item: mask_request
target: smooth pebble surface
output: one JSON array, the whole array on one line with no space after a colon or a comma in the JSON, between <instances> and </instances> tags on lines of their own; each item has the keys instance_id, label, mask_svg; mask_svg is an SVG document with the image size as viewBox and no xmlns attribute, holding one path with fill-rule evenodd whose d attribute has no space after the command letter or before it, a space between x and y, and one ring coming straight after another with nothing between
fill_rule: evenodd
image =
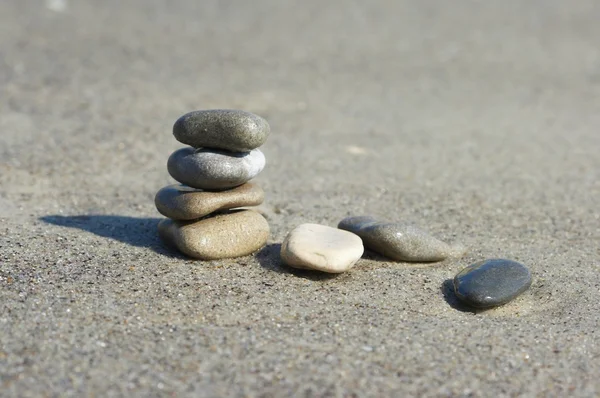
<instances>
[{"instance_id":1,"label":"smooth pebble surface","mask_svg":"<svg viewBox=\"0 0 600 398\"><path fill-rule=\"evenodd\" d=\"M180 117L173 126L173 134L178 141L196 148L205 147L223 149L236 152L247 152L264 144L270 132L270 127L266 120L259 116L252 113L240 110L215 109L190 112Z\"/></svg>"},{"instance_id":2,"label":"smooth pebble surface","mask_svg":"<svg viewBox=\"0 0 600 398\"><path fill-rule=\"evenodd\" d=\"M365 251L360 237L346 231L322 225L306 223L294 228L286 237L281 248L281 257L284 263L295 268L317 270L330 273L340 273L351 269Z\"/></svg>"},{"instance_id":3,"label":"smooth pebble surface","mask_svg":"<svg viewBox=\"0 0 600 398\"><path fill-rule=\"evenodd\" d=\"M264 191L258 185L251 183L247 183L230 190L217 192L205 191L178 184L167 186L158 191L155 197L155 204L158 211L165 216L177 220L192 220L200 218L216 211L231 209L239 207L254 206L260 205L264 199Z\"/></svg>"},{"instance_id":4,"label":"smooth pebble surface","mask_svg":"<svg viewBox=\"0 0 600 398\"><path fill-rule=\"evenodd\" d=\"M232 258L248 255L258 250L266 244L270 232L268 223L263 216L253 210L237 210L202 219L198 221L180 221L165 219L159 223L158 228L160 237L169 244L175 247L188 256L203 260L208 260Z\"/></svg>"},{"instance_id":5,"label":"smooth pebble surface","mask_svg":"<svg viewBox=\"0 0 600 398\"><path fill-rule=\"evenodd\" d=\"M225 190L241 185L258 175L263 170L266 161L264 155L258 148L248 152L230 152L213 149L195 149L187 146L176 151L168 158L167 168L170 175L179 182L190 187L209 190Z\"/></svg>"},{"instance_id":6,"label":"smooth pebble surface","mask_svg":"<svg viewBox=\"0 0 600 398\"><path fill-rule=\"evenodd\" d=\"M428 262L441 261L448 257L465 253L463 248L459 246L453 247L437 239L416 227L407 224L380 222L369 216L346 217L338 224L338 228L352 232L360 237L367 248L384 256L397 261Z\"/></svg>"},{"instance_id":7,"label":"smooth pebble surface","mask_svg":"<svg viewBox=\"0 0 600 398\"><path fill-rule=\"evenodd\" d=\"M467 267L458 273L454 279L454 289L457 296L462 302L470 306L480 308L487 308L501 305L510 301L518 296L530 287L532 280L531 274L528 268L522 264L511 260L501 259L489 259L474 264Z\"/></svg>"}]
</instances>

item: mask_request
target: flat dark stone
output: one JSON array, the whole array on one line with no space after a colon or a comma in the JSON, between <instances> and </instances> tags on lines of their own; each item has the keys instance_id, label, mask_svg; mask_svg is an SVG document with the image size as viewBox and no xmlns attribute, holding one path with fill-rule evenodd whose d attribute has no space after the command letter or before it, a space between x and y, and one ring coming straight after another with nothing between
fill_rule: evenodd
<instances>
[{"instance_id":1,"label":"flat dark stone","mask_svg":"<svg viewBox=\"0 0 600 398\"><path fill-rule=\"evenodd\" d=\"M470 306L480 308L487 308L502 305L512 300L528 289L531 285L532 279L529 269L522 264L514 261L503 259L489 259L474 264L467 267L458 273L454 279L454 289L457 296L462 302Z\"/></svg>"}]
</instances>

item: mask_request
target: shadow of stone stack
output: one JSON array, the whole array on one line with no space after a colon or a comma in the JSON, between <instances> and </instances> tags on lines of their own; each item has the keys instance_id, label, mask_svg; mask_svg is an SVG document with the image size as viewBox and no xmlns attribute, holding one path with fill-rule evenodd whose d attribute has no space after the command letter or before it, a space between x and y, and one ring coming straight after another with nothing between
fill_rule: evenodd
<instances>
[{"instance_id":1,"label":"shadow of stone stack","mask_svg":"<svg viewBox=\"0 0 600 398\"><path fill-rule=\"evenodd\" d=\"M256 211L239 208L260 205L264 199L264 191L257 185L249 181L260 173L265 165L265 157L259 148L268 138L270 128L266 120L254 114L239 110L203 110L188 113L180 117L173 126L173 134L177 140L190 146L175 151L168 159L167 166L169 174L180 183L162 188L156 195L155 202L158 211L167 217L158 224L159 235L165 241L190 257L205 260L239 257L253 253L265 245L269 235L269 225L265 218Z\"/></svg>"}]
</instances>

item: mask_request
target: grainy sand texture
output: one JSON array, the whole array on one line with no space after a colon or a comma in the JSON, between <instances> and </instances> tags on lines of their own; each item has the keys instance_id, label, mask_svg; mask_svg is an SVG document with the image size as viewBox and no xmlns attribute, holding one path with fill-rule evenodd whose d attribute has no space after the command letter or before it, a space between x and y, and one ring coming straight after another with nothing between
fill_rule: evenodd
<instances>
[{"instance_id":1,"label":"grainy sand texture","mask_svg":"<svg viewBox=\"0 0 600 398\"><path fill-rule=\"evenodd\" d=\"M599 287L600 283L600 4L591 0L476 1L158 0L1 0L0 5L0 397L161 396L333 397L440 396L508 397L517 396L593 397L600 395ZM170 153L183 146L172 137L172 123L187 111L215 108L244 109L268 119L272 132L262 149L268 165L255 181L267 194L259 209L272 226L268 245L257 253L243 258L205 262L190 260L162 244L155 229L161 217L152 200L159 189L173 183L165 166ZM348 272L335 276L290 269L279 260L280 245L289 230L305 222L333 226L350 215L372 215L378 219L410 223L447 242L464 244L469 250L465 257L428 265L394 262L369 252ZM471 263L500 256L527 264L534 278L531 288L513 303L479 313L459 305L450 287L453 275Z\"/></svg>"}]
</instances>

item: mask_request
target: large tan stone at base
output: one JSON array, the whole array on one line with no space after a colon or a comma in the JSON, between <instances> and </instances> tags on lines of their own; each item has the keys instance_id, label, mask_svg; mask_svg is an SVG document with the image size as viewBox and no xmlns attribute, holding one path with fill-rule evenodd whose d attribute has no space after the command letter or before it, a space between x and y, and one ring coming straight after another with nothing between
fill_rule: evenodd
<instances>
[{"instance_id":1,"label":"large tan stone at base","mask_svg":"<svg viewBox=\"0 0 600 398\"><path fill-rule=\"evenodd\" d=\"M269 226L267 220L257 212L250 210L241 210L224 213L196 221L179 221L168 219L162 220L158 226L158 231L161 238L168 243L174 246L187 256L203 260L209 260L238 257L248 255L256 251L265 245L269 236Z\"/></svg>"}]
</instances>

